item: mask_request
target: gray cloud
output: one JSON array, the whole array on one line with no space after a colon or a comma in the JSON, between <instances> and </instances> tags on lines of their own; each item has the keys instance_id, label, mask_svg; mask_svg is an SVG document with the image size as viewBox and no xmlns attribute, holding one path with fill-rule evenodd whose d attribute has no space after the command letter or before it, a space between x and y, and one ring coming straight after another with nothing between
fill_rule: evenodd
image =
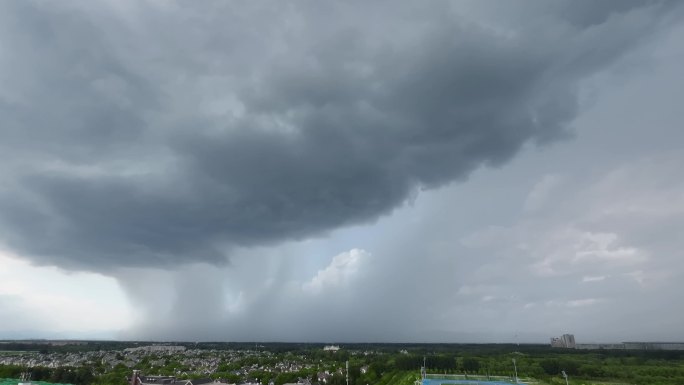
<instances>
[{"instance_id":1,"label":"gray cloud","mask_svg":"<svg viewBox=\"0 0 684 385\"><path fill-rule=\"evenodd\" d=\"M206 3L181 6L177 4L54 4L2 3L0 37L7 48L0 62L3 89L0 93L0 149L8 160L1 168L0 221L3 242L18 253L37 262L79 269L105 270L114 266L169 266L194 261L222 263L233 248L309 238L343 226L371 222L397 208L419 189L438 187L467 176L478 167L504 165L526 142L541 144L567 136L567 124L576 116L578 83L601 70L660 27L672 3L600 3L557 3L548 7L519 6L508 21L487 10L498 3L454 9L446 2L418 8L414 5L368 6L361 16L357 7L340 4L279 4L276 9Z\"/></svg>"},{"instance_id":2,"label":"gray cloud","mask_svg":"<svg viewBox=\"0 0 684 385\"><path fill-rule=\"evenodd\" d=\"M141 309L154 309L160 312L128 331L127 337L250 340L383 341L516 341L547 342L549 336L572 331L580 342L636 340L681 340L684 312L673 304L678 303L684 275L680 230L682 221L682 160L679 100L683 91L679 65L684 54L680 42L684 30L680 24L656 43L638 50L586 85L596 96L573 123L576 139L542 149L527 148L500 170L483 169L473 173L468 181L421 193L414 201L374 224L337 230L325 239L236 250L231 267L195 266L176 273L166 271L166 281L203 279L202 284L160 288L153 277L148 283L131 273L123 281L134 299ZM347 255L354 247L368 251L356 264L335 263L333 255ZM165 296L174 303L168 307L158 305Z\"/></svg>"},{"instance_id":3,"label":"gray cloud","mask_svg":"<svg viewBox=\"0 0 684 385\"><path fill-rule=\"evenodd\" d=\"M549 190L546 211L540 204L535 211L525 210L527 196L513 197L504 189L492 192L493 197L521 210L513 223L505 225L501 218L488 225L470 225L469 230L460 229L455 215L483 215L492 205L477 194L494 178L509 175L519 176L520 169L549 156L526 153L525 164L500 172L489 172L465 188L455 186L424 194L413 207L406 207L377 224L359 229L375 236L364 242L355 238L351 244L362 244L368 251L352 249L327 258L317 271L309 272L298 259L286 254L304 254L302 242L258 250L240 250L235 257L236 266L220 270L208 265L195 265L182 271L158 273L163 276L121 273L121 280L141 310L152 313L124 334L126 338L213 340L220 339L254 341L470 341L483 342L522 341L543 342L560 331L573 331L583 342L634 339L680 339L684 313L670 304L677 303L684 271L680 263L682 242L675 233L683 216L681 199L673 200L684 191L680 181L670 180L681 154L672 153L649 160L638 160L597 176L575 173L567 165L556 171L564 173L566 183ZM159 282L177 282L181 284L160 287ZM539 195L533 183L528 196ZM169 306L159 305L165 299L172 302ZM655 237L650 228L661 229ZM541 175L540 185L548 179ZM293 264L289 271L283 266Z\"/></svg>"}]
</instances>

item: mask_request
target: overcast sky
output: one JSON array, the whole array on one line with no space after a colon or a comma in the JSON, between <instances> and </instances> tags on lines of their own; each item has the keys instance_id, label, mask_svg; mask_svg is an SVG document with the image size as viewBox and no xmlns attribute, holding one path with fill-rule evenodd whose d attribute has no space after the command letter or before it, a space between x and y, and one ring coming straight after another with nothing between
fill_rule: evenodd
<instances>
[{"instance_id":1,"label":"overcast sky","mask_svg":"<svg viewBox=\"0 0 684 385\"><path fill-rule=\"evenodd\" d=\"M542 342L555 335L574 332L578 342L641 340L684 340L684 307L679 306L684 285L684 70L684 5L674 1L527 1L231 2L111 1L0 1L0 338L41 337L251 341Z\"/></svg>"}]
</instances>

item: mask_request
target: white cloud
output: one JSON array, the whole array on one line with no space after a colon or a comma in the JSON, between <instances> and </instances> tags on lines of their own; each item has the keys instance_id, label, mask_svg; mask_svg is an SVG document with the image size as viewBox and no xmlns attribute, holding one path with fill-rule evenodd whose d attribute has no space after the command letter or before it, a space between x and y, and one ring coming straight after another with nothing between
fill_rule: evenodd
<instances>
[{"instance_id":1,"label":"white cloud","mask_svg":"<svg viewBox=\"0 0 684 385\"><path fill-rule=\"evenodd\" d=\"M338 287L351 280L357 273L365 261L371 254L364 250L360 249L351 249L353 250L336 255L325 269L319 270L315 276L310 281L303 284L303 289L306 291L318 292L329 287Z\"/></svg>"},{"instance_id":2,"label":"white cloud","mask_svg":"<svg viewBox=\"0 0 684 385\"><path fill-rule=\"evenodd\" d=\"M602 276L585 276L582 278L582 282L598 282L603 281L608 277L606 276L600 275Z\"/></svg>"},{"instance_id":3,"label":"white cloud","mask_svg":"<svg viewBox=\"0 0 684 385\"><path fill-rule=\"evenodd\" d=\"M634 264L643 262L648 258L636 248L632 247L619 246L618 237L616 233L599 233L585 232L579 236L578 242L572 262L575 263L590 263L602 260L608 261L612 264Z\"/></svg>"},{"instance_id":4,"label":"white cloud","mask_svg":"<svg viewBox=\"0 0 684 385\"><path fill-rule=\"evenodd\" d=\"M567 305L570 307L576 307L591 306L596 304L602 302L602 299L594 298L587 298L583 299L580 299L567 301Z\"/></svg>"}]
</instances>

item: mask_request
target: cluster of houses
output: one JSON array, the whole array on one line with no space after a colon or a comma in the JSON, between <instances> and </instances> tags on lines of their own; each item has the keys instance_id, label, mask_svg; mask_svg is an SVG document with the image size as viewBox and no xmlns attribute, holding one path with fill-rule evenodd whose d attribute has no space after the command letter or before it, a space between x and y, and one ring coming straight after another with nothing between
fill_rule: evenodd
<instances>
[{"instance_id":1,"label":"cluster of houses","mask_svg":"<svg viewBox=\"0 0 684 385\"><path fill-rule=\"evenodd\" d=\"M171 376L142 376L138 370L134 370L132 376L128 378L129 385L223 385L225 384L208 378L192 379L181 379Z\"/></svg>"},{"instance_id":2,"label":"cluster of houses","mask_svg":"<svg viewBox=\"0 0 684 385\"><path fill-rule=\"evenodd\" d=\"M149 376L141 375L140 370L133 370L133 375L127 379L130 385L238 385L238 384L228 384L223 380L215 380L210 378L188 379L180 379L174 376ZM319 371L316 376L319 385L327 384L334 375L344 375L343 369L338 369L334 374L327 371ZM311 379L300 377L296 383L287 383L283 385L315 385L316 383L312 384ZM257 380L247 379L239 384L239 385L266 385ZM361 373L366 373L369 367L364 365L361 369ZM275 385L272 380L268 385Z\"/></svg>"},{"instance_id":3,"label":"cluster of houses","mask_svg":"<svg viewBox=\"0 0 684 385\"><path fill-rule=\"evenodd\" d=\"M63 353L52 353L26 352L26 353L7 355L0 355L0 365L14 365L26 367L40 367L55 368L67 366L72 367L82 366L88 364L99 361L102 355L100 352L72 353L65 354Z\"/></svg>"},{"instance_id":4,"label":"cluster of houses","mask_svg":"<svg viewBox=\"0 0 684 385\"><path fill-rule=\"evenodd\" d=\"M126 353L142 352L147 353L167 353L169 354L185 352L188 349L184 346L170 345L149 345L147 346L143 346L131 348L127 348L123 350L125 354Z\"/></svg>"},{"instance_id":5,"label":"cluster of houses","mask_svg":"<svg viewBox=\"0 0 684 385\"><path fill-rule=\"evenodd\" d=\"M253 372L282 373L293 373L316 370L321 363L310 361L304 357L292 357L288 359L273 359L273 352L253 350L223 350L189 349L184 346L166 345L149 345L119 350L76 352L72 353L46 352L42 353L35 351L4 355L0 352L0 364L28 367L45 367L49 368L95 366L106 372L122 365L132 370L143 368L147 370L167 367L171 362L176 364L173 374L178 377L197 376L197 375L209 377L216 373L223 364L241 363L237 365L232 365L231 373L244 379L246 384L259 382L251 379ZM332 376L338 372L321 370L316 377L309 379L302 378L297 382L301 385L328 384ZM172 378L175 385L198 385L194 379L191 384L173 377L166 378L158 377L144 377L152 384L169 385ZM334 352L340 349L338 345L327 345L324 350ZM247 365L241 364L248 357L257 358ZM343 369L338 369L340 375Z\"/></svg>"},{"instance_id":6,"label":"cluster of houses","mask_svg":"<svg viewBox=\"0 0 684 385\"><path fill-rule=\"evenodd\" d=\"M46 353L30 351L5 355L0 354L0 365L17 365L27 367L45 367L49 368L68 367L78 367L88 365L98 364L107 369L111 369L119 365L132 369L138 367L145 358L151 368L162 367L170 360L176 360L196 374L212 374L217 370L222 361L234 361L249 355L261 356L271 353L263 352L237 351L193 350L181 346L158 345L145 346L125 349L121 351L94 351L67 353L52 352ZM288 371L290 364L281 363L281 371ZM245 371L254 370L249 366Z\"/></svg>"}]
</instances>

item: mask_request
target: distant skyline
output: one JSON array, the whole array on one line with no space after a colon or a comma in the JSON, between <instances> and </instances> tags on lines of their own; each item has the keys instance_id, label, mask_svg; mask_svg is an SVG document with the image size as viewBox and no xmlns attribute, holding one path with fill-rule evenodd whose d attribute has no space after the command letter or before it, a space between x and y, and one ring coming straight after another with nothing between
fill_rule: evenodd
<instances>
[{"instance_id":1,"label":"distant skyline","mask_svg":"<svg viewBox=\"0 0 684 385\"><path fill-rule=\"evenodd\" d=\"M684 341L684 313L678 296L684 289L684 137L682 107L684 96L684 4L674 1L489 1L280 2L260 3L123 1L63 2L0 1L0 273L0 338L40 338L196 341L319 342L548 342L550 337L572 332L579 342Z\"/></svg>"}]
</instances>

